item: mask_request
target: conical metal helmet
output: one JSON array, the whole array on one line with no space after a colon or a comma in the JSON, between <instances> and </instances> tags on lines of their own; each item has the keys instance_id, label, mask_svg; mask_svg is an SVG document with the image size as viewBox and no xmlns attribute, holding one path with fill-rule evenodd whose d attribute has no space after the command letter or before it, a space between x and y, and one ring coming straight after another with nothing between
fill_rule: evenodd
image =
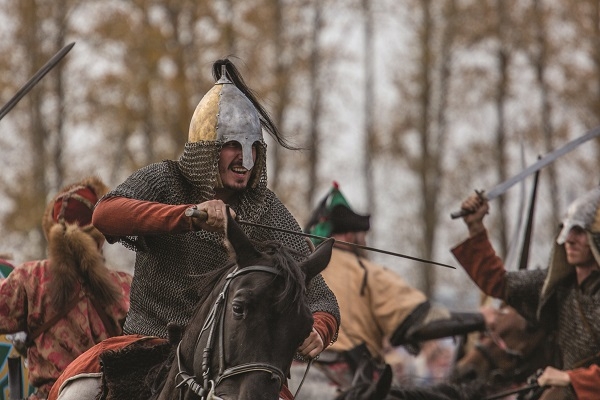
<instances>
[{"instance_id":1,"label":"conical metal helmet","mask_svg":"<svg viewBox=\"0 0 600 400\"><path fill-rule=\"evenodd\" d=\"M597 263L600 264L600 187L596 187L575 200L569 206L565 217L562 222L562 228L553 246L547 275L541 292L542 298L548 295L555 286L560 281L570 274L574 272L574 266L568 264L566 252L564 245L572 228L577 227L583 228L587 233L589 246L593 256Z\"/></svg>"},{"instance_id":2,"label":"conical metal helmet","mask_svg":"<svg viewBox=\"0 0 600 400\"><path fill-rule=\"evenodd\" d=\"M188 142L193 143L204 141L217 141L223 144L232 141L238 141L242 147L243 157L242 166L249 170L253 168L254 162L252 155L252 148L254 143L263 141L261 124L259 114L252 103L230 80L227 76L226 69L223 64L221 76L212 89L207 92L196 108L191 120L189 129Z\"/></svg>"},{"instance_id":3,"label":"conical metal helmet","mask_svg":"<svg viewBox=\"0 0 600 400\"><path fill-rule=\"evenodd\" d=\"M569 233L569 232L573 227L578 226L592 233L600 233L600 187L597 187L572 202L568 209L566 217L562 220L562 229L557 239L557 244L564 244Z\"/></svg>"}]
</instances>

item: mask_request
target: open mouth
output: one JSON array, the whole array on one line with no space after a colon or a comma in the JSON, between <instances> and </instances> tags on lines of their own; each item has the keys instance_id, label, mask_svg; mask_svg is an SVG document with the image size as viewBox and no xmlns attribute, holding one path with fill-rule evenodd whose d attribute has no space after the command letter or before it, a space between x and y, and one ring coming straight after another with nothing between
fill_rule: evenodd
<instances>
[{"instance_id":1,"label":"open mouth","mask_svg":"<svg viewBox=\"0 0 600 400\"><path fill-rule=\"evenodd\" d=\"M248 171L247 169L241 166L236 165L236 166L229 167L231 171L237 174L243 175L247 173Z\"/></svg>"}]
</instances>

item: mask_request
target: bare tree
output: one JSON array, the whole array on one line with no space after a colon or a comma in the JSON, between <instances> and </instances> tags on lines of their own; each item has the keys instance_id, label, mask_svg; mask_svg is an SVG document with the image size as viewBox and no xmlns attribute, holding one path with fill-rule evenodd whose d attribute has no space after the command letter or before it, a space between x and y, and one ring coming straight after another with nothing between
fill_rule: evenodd
<instances>
[{"instance_id":1,"label":"bare tree","mask_svg":"<svg viewBox=\"0 0 600 400\"><path fill-rule=\"evenodd\" d=\"M535 31L535 49L530 56L532 64L536 73L536 78L541 94L540 111L541 125L544 147L546 153L551 152L555 148L553 138L555 130L552 119L551 88L548 82L547 73L549 59L552 55L548 37L548 11L544 9L542 0L533 0L531 18L534 23ZM550 189L551 215L554 216L552 223L553 226L557 226L559 217L561 213L559 202L558 185L558 180L555 165L549 165L544 173Z\"/></svg>"},{"instance_id":2,"label":"bare tree","mask_svg":"<svg viewBox=\"0 0 600 400\"><path fill-rule=\"evenodd\" d=\"M394 144L392 149L397 159L404 159L409 169L415 176L418 187L418 213L417 219L420 226L419 246L423 258L433 259L439 220L440 195L445 174L442 167L448 133L447 116L449 105L449 86L452 74L452 53L455 37L455 19L458 14L454 1L449 1L434 3L429 0L414 1L415 11L419 16L415 21L415 41L418 54L414 61L414 75L402 78L397 85L402 94L403 109L410 110L397 121ZM430 268L420 268L421 287L427 295L432 295L435 285L434 271ZM413 153L405 142L411 140L411 135L415 135L419 146Z\"/></svg>"},{"instance_id":3,"label":"bare tree","mask_svg":"<svg viewBox=\"0 0 600 400\"><path fill-rule=\"evenodd\" d=\"M62 184L64 174L60 150L55 150L62 144L63 124L64 95L61 71L65 61L62 62L32 89L22 101L25 106L13 109L14 118L22 118L23 123L19 138L28 141L21 146L27 151L28 157L21 157L20 169L16 174L19 180L6 184L6 194L19 206L6 216L4 221L8 229L27 233L29 240L26 253L26 258L38 258L43 256L46 247L41 226L41 217L45 208L47 199L56 186ZM44 63L63 46L64 33L61 17L56 17L64 9L50 1L35 1L11 3L7 11L12 15L15 26L15 42L27 49L23 54L18 64L27 78L32 77ZM53 178L54 185L48 182Z\"/></svg>"},{"instance_id":4,"label":"bare tree","mask_svg":"<svg viewBox=\"0 0 600 400\"><path fill-rule=\"evenodd\" d=\"M313 3L313 23L310 56L309 85L310 113L308 131L309 131L308 180L308 189L306 193L306 204L313 204L315 197L315 192L318 181L318 169L320 162L319 152L320 150L320 133L319 129L322 112L322 98L323 94L319 82L319 76L322 60L320 38L323 29L322 12L322 2L317 1Z\"/></svg>"},{"instance_id":5,"label":"bare tree","mask_svg":"<svg viewBox=\"0 0 600 400\"><path fill-rule=\"evenodd\" d=\"M364 21L363 56L364 86L364 138L363 169L365 185L365 191L367 199L367 206L370 213L376 214L375 189L375 184L373 166L373 160L376 154L375 109L375 91L374 78L375 74L374 31L374 18L371 0L361 0L362 10Z\"/></svg>"}]
</instances>

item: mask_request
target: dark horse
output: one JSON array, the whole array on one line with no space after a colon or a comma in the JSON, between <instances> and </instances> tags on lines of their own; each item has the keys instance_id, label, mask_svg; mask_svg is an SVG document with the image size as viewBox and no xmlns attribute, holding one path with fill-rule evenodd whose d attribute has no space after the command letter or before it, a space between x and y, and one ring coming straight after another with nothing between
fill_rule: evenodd
<instances>
[{"instance_id":1,"label":"dark horse","mask_svg":"<svg viewBox=\"0 0 600 400\"><path fill-rule=\"evenodd\" d=\"M370 379L371 371L366 372L358 370L353 381L352 386L341 391L335 400L478 400L482 399L484 394L483 383L473 382L469 384L441 383L427 387L401 387L392 385L393 374L390 366L386 364L384 369L376 380Z\"/></svg>"},{"instance_id":2,"label":"dark horse","mask_svg":"<svg viewBox=\"0 0 600 400\"><path fill-rule=\"evenodd\" d=\"M495 319L496 324L493 330L481 334L472 348L465 353L456 363L451 375L451 381L464 383L474 380L484 380L488 382L488 392L492 393L516 385L526 384L528 378L535 374L537 370L553 363L553 342L548 334L542 329L532 324L519 315L515 309L506 304L495 310L496 315Z\"/></svg>"},{"instance_id":3,"label":"dark horse","mask_svg":"<svg viewBox=\"0 0 600 400\"><path fill-rule=\"evenodd\" d=\"M142 382L123 381L121 372L104 377L106 381L101 398L108 399L244 399L277 399L297 349L312 330L313 318L307 302L306 288L309 282L327 266L330 258L333 240L326 241L301 263L295 261L296 254L277 243L252 243L237 224L229 217L228 222L228 239L235 252L235 262L222 270L202 277L204 284L198 307L178 343L169 353L167 360L151 370ZM143 393L132 396L126 393L128 388L138 384L144 387ZM174 344L178 337L169 339Z\"/></svg>"}]
</instances>

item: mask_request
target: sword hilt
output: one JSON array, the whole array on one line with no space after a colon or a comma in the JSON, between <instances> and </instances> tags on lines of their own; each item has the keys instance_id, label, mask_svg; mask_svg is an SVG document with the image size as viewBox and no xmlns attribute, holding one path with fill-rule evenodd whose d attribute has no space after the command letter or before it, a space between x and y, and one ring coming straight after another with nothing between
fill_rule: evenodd
<instances>
[{"instance_id":1,"label":"sword hilt","mask_svg":"<svg viewBox=\"0 0 600 400\"><path fill-rule=\"evenodd\" d=\"M452 219L456 219L473 213L474 212L469 210L463 209L459 210L451 213L451 217ZM479 197L483 199L484 197L484 191L482 190L475 190L475 192Z\"/></svg>"},{"instance_id":2,"label":"sword hilt","mask_svg":"<svg viewBox=\"0 0 600 400\"><path fill-rule=\"evenodd\" d=\"M206 211L202 211L195 208L187 208L185 212L185 216L189 217L196 218L204 222L208 219L208 215Z\"/></svg>"},{"instance_id":3,"label":"sword hilt","mask_svg":"<svg viewBox=\"0 0 600 400\"><path fill-rule=\"evenodd\" d=\"M465 209L462 209L451 213L450 215L452 219L456 219L472 213L473 212Z\"/></svg>"}]
</instances>

